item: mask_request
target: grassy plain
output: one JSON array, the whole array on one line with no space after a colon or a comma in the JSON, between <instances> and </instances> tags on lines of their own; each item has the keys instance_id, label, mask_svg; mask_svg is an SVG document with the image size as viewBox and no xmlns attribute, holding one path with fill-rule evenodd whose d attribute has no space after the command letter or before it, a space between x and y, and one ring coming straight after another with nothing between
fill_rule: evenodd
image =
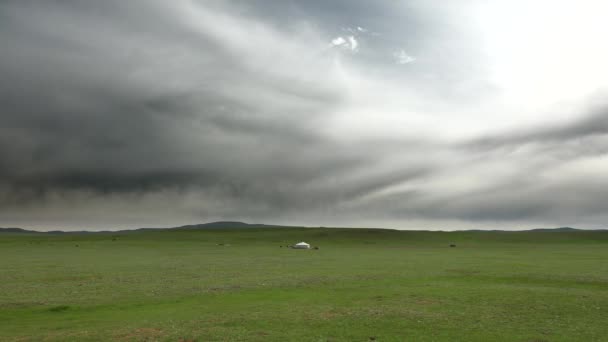
<instances>
[{"instance_id":1,"label":"grassy plain","mask_svg":"<svg viewBox=\"0 0 608 342\"><path fill-rule=\"evenodd\" d=\"M243 229L177 230L92 234L46 234L0 233L0 341L108 341L426 341L608 341L608 232L402 232L389 230L293 228L249 228ZM320 250L293 250L279 247L301 241L320 246Z\"/></svg>"}]
</instances>

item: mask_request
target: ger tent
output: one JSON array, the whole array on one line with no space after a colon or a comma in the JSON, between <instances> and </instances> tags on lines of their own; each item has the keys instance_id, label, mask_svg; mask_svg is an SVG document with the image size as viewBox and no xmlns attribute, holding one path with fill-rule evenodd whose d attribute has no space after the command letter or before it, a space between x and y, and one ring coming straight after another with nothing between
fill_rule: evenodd
<instances>
[{"instance_id":1,"label":"ger tent","mask_svg":"<svg viewBox=\"0 0 608 342\"><path fill-rule=\"evenodd\" d=\"M298 249L310 249L310 244L309 244L305 242L300 242L296 244L291 248Z\"/></svg>"}]
</instances>

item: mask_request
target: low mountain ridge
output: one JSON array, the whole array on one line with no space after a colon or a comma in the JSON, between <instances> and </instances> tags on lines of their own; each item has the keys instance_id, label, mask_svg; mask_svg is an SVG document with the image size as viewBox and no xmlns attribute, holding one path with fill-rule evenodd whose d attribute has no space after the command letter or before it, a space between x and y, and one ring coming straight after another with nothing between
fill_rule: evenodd
<instances>
[{"instance_id":1,"label":"low mountain ridge","mask_svg":"<svg viewBox=\"0 0 608 342\"><path fill-rule=\"evenodd\" d=\"M205 223L166 228L146 228L130 229L114 231L63 231L59 230L47 231L37 231L18 228L0 228L0 233L23 233L46 234L77 234L114 233L140 231L152 231L175 230L194 230L217 229L232 229L255 228L295 228L298 226L292 226L272 225L255 223L253 224L237 221L217 221L213 222ZM537 228L533 229L512 231L506 230L464 230L471 232L493 232L568 232L585 231L585 229L580 229L569 227L560 227L558 228ZM606 229L598 229L602 230Z\"/></svg>"},{"instance_id":2,"label":"low mountain ridge","mask_svg":"<svg viewBox=\"0 0 608 342\"><path fill-rule=\"evenodd\" d=\"M289 226L272 225L262 224L253 224L237 221L218 221L214 222L165 228L143 228L129 229L114 231L86 231L82 230L78 231L64 231L60 230L46 231L38 231L19 228L0 228L0 233L40 233L53 234L96 233L116 233L134 231L151 231L174 230L187 230L220 229L260 228L272 228L291 227Z\"/></svg>"}]
</instances>

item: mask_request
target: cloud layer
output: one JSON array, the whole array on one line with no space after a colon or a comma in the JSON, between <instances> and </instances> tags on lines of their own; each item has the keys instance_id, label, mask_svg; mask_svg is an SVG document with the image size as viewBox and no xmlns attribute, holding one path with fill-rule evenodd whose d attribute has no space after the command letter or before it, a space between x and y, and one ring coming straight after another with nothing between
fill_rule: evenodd
<instances>
[{"instance_id":1,"label":"cloud layer","mask_svg":"<svg viewBox=\"0 0 608 342\"><path fill-rule=\"evenodd\" d=\"M572 225L593 228L602 227L607 217L604 208L608 195L601 190L607 181L608 106L603 100L604 85L601 72L587 82L548 89L537 98L517 90L527 79L498 77L514 66L495 57L500 50L479 32L491 31L487 3L466 0L461 6L441 5L439 1L370 2L264 1L128 1L81 2L82 1L5 1L0 4L0 72L3 76L0 87L0 226L14 225L37 228L91 229L173 225L223 219L292 224L445 229ZM553 71L571 75L578 65L564 63ZM592 44L578 46L583 57ZM559 97L569 88L571 97Z\"/></svg>"}]
</instances>

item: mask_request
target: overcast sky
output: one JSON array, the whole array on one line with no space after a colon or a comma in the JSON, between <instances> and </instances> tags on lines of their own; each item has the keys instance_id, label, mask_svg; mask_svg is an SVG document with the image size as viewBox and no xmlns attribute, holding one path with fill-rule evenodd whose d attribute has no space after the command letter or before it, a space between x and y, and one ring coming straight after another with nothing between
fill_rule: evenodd
<instances>
[{"instance_id":1,"label":"overcast sky","mask_svg":"<svg viewBox=\"0 0 608 342\"><path fill-rule=\"evenodd\" d=\"M377 0L250 0L103 0L5 0L0 3L0 227L16 226L37 229L108 229L170 226L219 220L318 226L364 226L409 229L513 229L566 226L586 228L608 228L608 43L608 4L600 0Z\"/></svg>"}]
</instances>

